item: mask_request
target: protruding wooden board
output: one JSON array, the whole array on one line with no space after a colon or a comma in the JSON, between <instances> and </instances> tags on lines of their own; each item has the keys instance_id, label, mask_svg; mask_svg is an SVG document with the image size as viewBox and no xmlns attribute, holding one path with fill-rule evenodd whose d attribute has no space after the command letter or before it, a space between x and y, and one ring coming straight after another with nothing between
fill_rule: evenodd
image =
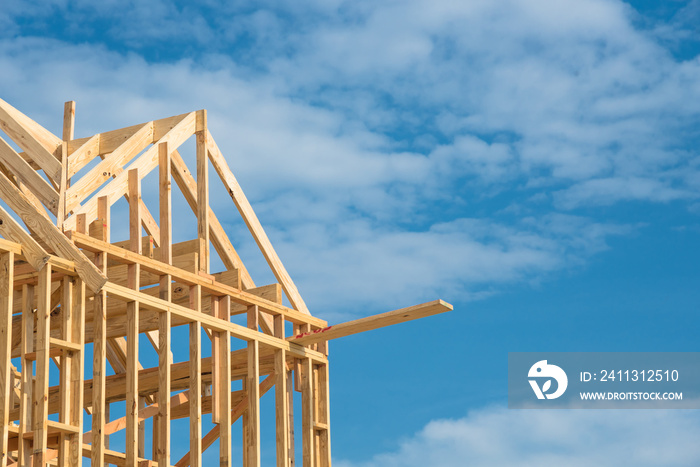
<instances>
[{"instance_id":1,"label":"protruding wooden board","mask_svg":"<svg viewBox=\"0 0 700 467\"><path fill-rule=\"evenodd\" d=\"M397 310L391 311L386 313L368 317L331 326L309 333L303 334L288 338L289 341L302 345L308 345L384 327L417 319L453 310L452 305L442 300L436 300L434 301Z\"/></svg>"},{"instance_id":2,"label":"protruding wooden board","mask_svg":"<svg viewBox=\"0 0 700 467\"><path fill-rule=\"evenodd\" d=\"M48 131L4 101L0 98L0 127L7 134L41 167L50 178L57 182L60 178L61 172L61 164L53 154L57 147L61 144L61 140L52 135Z\"/></svg>"},{"instance_id":3,"label":"protruding wooden board","mask_svg":"<svg viewBox=\"0 0 700 467\"><path fill-rule=\"evenodd\" d=\"M66 237L61 231L46 218L37 214L36 210L23 194L9 180L4 174L0 173L0 194L4 200L32 231L36 232L59 256L74 261L77 272L90 289L94 292L99 291L108 279L101 273Z\"/></svg>"},{"instance_id":4,"label":"protruding wooden board","mask_svg":"<svg viewBox=\"0 0 700 467\"><path fill-rule=\"evenodd\" d=\"M310 313L296 286L289 275L273 247L242 189L227 164L223 155L209 133L207 133L207 147L213 166L219 175L260 249L278 281L282 286L293 308L306 314Z\"/></svg>"}]
</instances>

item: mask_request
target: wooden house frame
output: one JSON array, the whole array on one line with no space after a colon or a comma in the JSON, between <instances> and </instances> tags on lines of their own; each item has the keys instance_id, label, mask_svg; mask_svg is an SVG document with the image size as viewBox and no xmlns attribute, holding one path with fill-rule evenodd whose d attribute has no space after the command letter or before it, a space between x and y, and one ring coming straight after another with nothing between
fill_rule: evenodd
<instances>
[{"instance_id":1,"label":"wooden house frame","mask_svg":"<svg viewBox=\"0 0 700 467\"><path fill-rule=\"evenodd\" d=\"M246 466L260 466L260 397L274 389L276 465L289 467L295 465L295 446L301 447L304 467L330 466L328 340L447 311L453 307L440 300L332 326L311 314L273 247L207 127L207 112L202 110L74 140L75 102L65 103L62 139L53 134L0 98L0 196L5 207L0 206L0 466L81 466L85 456L93 466L116 465L201 466L203 451L217 442L221 466L232 466L234 447ZM209 166L215 170L278 282L260 288L253 280L210 205ZM172 180L196 215L197 238L173 244ZM125 197L128 207L129 239L111 242L112 206ZM178 459L171 458L172 421L189 418L189 452ZM157 208L149 209L141 194L143 178L155 171L159 182ZM184 361L173 361L173 332L180 326L188 326L187 357ZM192 136L196 140L194 176L177 149ZM157 357L155 367L143 368L138 355L147 339ZM124 449L109 449L110 435L125 430ZM125 416L110 418L110 404L124 403ZM211 272L212 248L225 270ZM232 425L240 418L242 439L232 440ZM203 434L202 416L210 413L213 429ZM294 412L301 415L302 434L294 433ZM294 390L301 392L301 407L294 407ZM203 358L203 346L211 347L210 357ZM232 381L240 381L240 389L232 390ZM283 305L282 292L290 305Z\"/></svg>"}]
</instances>

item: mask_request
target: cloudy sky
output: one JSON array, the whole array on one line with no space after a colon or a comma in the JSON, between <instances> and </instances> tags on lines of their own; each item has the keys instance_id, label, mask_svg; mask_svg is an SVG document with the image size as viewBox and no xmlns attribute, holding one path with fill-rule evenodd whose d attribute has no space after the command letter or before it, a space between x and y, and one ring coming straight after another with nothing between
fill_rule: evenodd
<instances>
[{"instance_id":1,"label":"cloudy sky","mask_svg":"<svg viewBox=\"0 0 700 467\"><path fill-rule=\"evenodd\" d=\"M478 465L698 465L700 418L693 412L522 412L505 410L508 351L697 351L700 262L700 33L700 1L530 0L225 2L39 0L8 2L0 10L0 96L59 135L63 101L77 100L76 138L202 108L208 109L210 128L312 312L335 323L441 297L455 305L454 313L344 340L332 344L333 456L340 466L463 465L466 458ZM258 283L274 281L224 193L212 201Z\"/></svg>"}]
</instances>

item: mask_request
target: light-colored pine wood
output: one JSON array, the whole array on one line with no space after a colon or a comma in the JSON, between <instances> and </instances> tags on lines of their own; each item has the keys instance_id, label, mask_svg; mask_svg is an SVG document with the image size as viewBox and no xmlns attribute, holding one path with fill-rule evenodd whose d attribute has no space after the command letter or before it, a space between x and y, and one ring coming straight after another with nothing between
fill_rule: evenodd
<instances>
[{"instance_id":1,"label":"light-colored pine wood","mask_svg":"<svg viewBox=\"0 0 700 467\"><path fill-rule=\"evenodd\" d=\"M62 133L62 137L63 141L68 141L73 140L74 136L76 101L67 101L64 105L63 129Z\"/></svg>"},{"instance_id":2,"label":"light-colored pine wood","mask_svg":"<svg viewBox=\"0 0 700 467\"><path fill-rule=\"evenodd\" d=\"M324 328L311 332L298 335L290 338L291 341L301 345L308 345L375 329L409 321L449 311L453 309L452 305L441 300L434 301L364 318Z\"/></svg>"},{"instance_id":3,"label":"light-colored pine wood","mask_svg":"<svg viewBox=\"0 0 700 467\"><path fill-rule=\"evenodd\" d=\"M207 146L212 164L234 202L275 276L282 286L293 308L306 314L310 314L308 309L298 290L278 256L244 193L235 177L231 171L218 147L208 133Z\"/></svg>"},{"instance_id":4,"label":"light-colored pine wood","mask_svg":"<svg viewBox=\"0 0 700 467\"><path fill-rule=\"evenodd\" d=\"M33 398L33 361L28 360L25 356L34 353L34 338L35 320L34 307L35 290L33 285L25 284L22 288L21 342L22 373L20 407L19 420L19 440L20 444L18 452L20 466L29 464L29 458L32 454L30 440L26 439L25 435L32 432Z\"/></svg>"},{"instance_id":5,"label":"light-colored pine wood","mask_svg":"<svg viewBox=\"0 0 700 467\"><path fill-rule=\"evenodd\" d=\"M216 408L221 404L221 374L222 372L220 366L221 354L220 344L221 346L220 331L211 331L211 338L212 372L212 383L211 387L212 403ZM220 305L220 297L215 296L211 296L209 314L214 317L221 318ZM212 423L220 423L220 415L219 411L212 411ZM228 397L228 390L224 396ZM229 371L226 367L223 371Z\"/></svg>"},{"instance_id":6,"label":"light-colored pine wood","mask_svg":"<svg viewBox=\"0 0 700 467\"><path fill-rule=\"evenodd\" d=\"M36 350L36 378L34 394L33 449L33 463L35 467L44 467L46 463L46 458L48 430L48 400L43 396L48 393L49 385L49 365L50 359L49 350L51 299L51 265L47 264L40 272L37 290L37 308L36 313L37 317Z\"/></svg>"},{"instance_id":7,"label":"light-colored pine wood","mask_svg":"<svg viewBox=\"0 0 700 467\"><path fill-rule=\"evenodd\" d=\"M253 280L225 232L214 212L209 208L208 214L209 218L210 236L211 241L216 251L228 269L238 269L241 273L242 283L245 288L252 288L256 286ZM172 151L171 155L172 173L173 177L193 212L198 213L197 196L197 185L185 163L178 151Z\"/></svg>"},{"instance_id":8,"label":"light-colored pine wood","mask_svg":"<svg viewBox=\"0 0 700 467\"><path fill-rule=\"evenodd\" d=\"M8 437L10 404L12 400L13 376L11 370L12 334L12 317L14 252L5 252L0 255L0 398L0 423L2 423L0 437L0 466L4 467L7 465Z\"/></svg>"},{"instance_id":9,"label":"light-colored pine wood","mask_svg":"<svg viewBox=\"0 0 700 467\"><path fill-rule=\"evenodd\" d=\"M289 467L289 417L287 395L287 373L286 350L276 350L274 363L275 369L275 397L276 427L277 467ZM279 315L274 317L274 330L275 336L281 339L285 339L284 318Z\"/></svg>"},{"instance_id":10,"label":"light-colored pine wood","mask_svg":"<svg viewBox=\"0 0 700 467\"><path fill-rule=\"evenodd\" d=\"M92 429L93 435L92 439L91 460L92 465L105 465L105 453L107 449L104 427L108 420L105 394L106 390L107 338L106 334L107 326L106 320L107 294L105 290L100 290L93 298L93 351L92 407ZM107 198L101 196L98 200L99 209L98 213L103 227L102 238L103 242L109 242L110 232L110 211ZM96 267L106 273L108 257L106 252L98 252L94 258Z\"/></svg>"},{"instance_id":11,"label":"light-colored pine wood","mask_svg":"<svg viewBox=\"0 0 700 467\"><path fill-rule=\"evenodd\" d=\"M107 197L110 204L111 205L127 193L127 172L122 172L96 193L94 196L75 211L76 214L81 213L85 213L89 222L97 216L97 208L95 199L99 197ZM167 142L169 143L171 150L178 147L194 133L195 119L195 113L191 113L186 115L181 121L160 139L158 143ZM158 163L158 152L157 145L154 145L134 160L129 167L130 169L138 168L140 177L144 177L154 169ZM74 230L74 216L67 219L64 225L64 230Z\"/></svg>"},{"instance_id":12,"label":"light-colored pine wood","mask_svg":"<svg viewBox=\"0 0 700 467\"><path fill-rule=\"evenodd\" d=\"M302 455L304 467L316 467L316 459L313 454L314 432L313 375L313 362L309 359L303 359L301 363L301 382L302 404Z\"/></svg>"},{"instance_id":13,"label":"light-colored pine wood","mask_svg":"<svg viewBox=\"0 0 700 467\"><path fill-rule=\"evenodd\" d=\"M59 195L53 187L43 178L21 157L15 151L4 139L0 137L0 160L4 166L8 168L17 179L27 187L30 192L34 195L52 212L56 215L59 199Z\"/></svg>"},{"instance_id":14,"label":"light-colored pine wood","mask_svg":"<svg viewBox=\"0 0 700 467\"><path fill-rule=\"evenodd\" d=\"M70 425L78 427L83 427L83 407L84 367L84 347L71 358L71 373L70 388L71 402ZM86 288L84 283L79 279L74 279L72 315L70 322L72 339L75 343L82 344L85 340L85 308ZM68 458L68 466L77 467L82 464L82 428L77 433L71 437L69 448L70 454Z\"/></svg>"},{"instance_id":15,"label":"light-colored pine wood","mask_svg":"<svg viewBox=\"0 0 700 467\"><path fill-rule=\"evenodd\" d=\"M5 238L13 241L22 245L21 249L21 253L37 272L42 269L49 259L49 255L39 243L21 227L17 221L4 209L0 205L0 234Z\"/></svg>"},{"instance_id":16,"label":"light-colored pine wood","mask_svg":"<svg viewBox=\"0 0 700 467\"><path fill-rule=\"evenodd\" d=\"M190 401L190 464L194 467L200 467L202 460L202 446L201 439L202 435L201 422L201 392L202 388L201 381L201 324L198 320L189 324L189 343L190 377L189 387ZM190 303L191 313L204 316L201 313L201 286L197 285L190 286Z\"/></svg>"},{"instance_id":17,"label":"light-colored pine wood","mask_svg":"<svg viewBox=\"0 0 700 467\"><path fill-rule=\"evenodd\" d=\"M100 145L100 133L89 138L84 139L79 147L71 150L71 147L74 141L68 141L68 150L69 154L68 163L67 178L71 178L88 164L96 157L98 157Z\"/></svg>"},{"instance_id":18,"label":"light-colored pine wood","mask_svg":"<svg viewBox=\"0 0 700 467\"><path fill-rule=\"evenodd\" d=\"M71 392L71 386L73 366L73 360L82 349L82 343L73 343L73 328L72 324L73 318L73 279L69 276L64 276L61 282L61 317L60 315L62 339L49 338L50 348L61 348L60 395L60 401L59 422L67 426L71 426L72 408L73 398ZM59 435L59 467L63 467L69 464L71 438L75 433L64 433ZM74 428L79 431L79 426Z\"/></svg>"},{"instance_id":19,"label":"light-colored pine wood","mask_svg":"<svg viewBox=\"0 0 700 467\"><path fill-rule=\"evenodd\" d=\"M64 258L72 260L76 263L76 269L84 281L93 291L99 291L107 280L106 276L99 271L63 234L59 229L43 216L36 215L36 211L28 200L7 178L4 174L0 173L0 196L31 230L39 234L54 251Z\"/></svg>"},{"instance_id":20,"label":"light-colored pine wood","mask_svg":"<svg viewBox=\"0 0 700 467\"><path fill-rule=\"evenodd\" d=\"M126 456L127 464L133 465L139 457L139 446L138 437L139 429L138 410L139 397L138 386L139 358L139 301L129 301L127 305L127 362L126 375L127 389L126 412ZM128 171L129 193L129 209L130 247L133 252L140 255L142 251L141 218L141 184L138 169L133 169ZM140 290L140 264L130 264L128 274L128 286L135 290Z\"/></svg>"},{"instance_id":21,"label":"light-colored pine wood","mask_svg":"<svg viewBox=\"0 0 700 467\"><path fill-rule=\"evenodd\" d=\"M61 166L58 160L54 157L53 153L61 142L58 138L51 142L48 149L37 136L37 132L44 129L40 127L37 123L32 121L1 99L0 100L0 128L14 140L45 172L49 177L55 181L60 180Z\"/></svg>"},{"instance_id":22,"label":"light-colored pine wood","mask_svg":"<svg viewBox=\"0 0 700 467\"><path fill-rule=\"evenodd\" d=\"M151 143L153 130L151 124L146 124L103 160L89 171L75 183L66 191L66 205L68 211L73 211L89 195L106 181L115 177L124 172L123 166L129 162L147 146Z\"/></svg>"},{"instance_id":23,"label":"light-colored pine wood","mask_svg":"<svg viewBox=\"0 0 700 467\"><path fill-rule=\"evenodd\" d=\"M209 270L209 183L207 149L207 133L206 110L198 115L197 121L196 144L197 184L197 208L198 230L198 238L203 241L202 245L203 249L200 256L201 269L208 274Z\"/></svg>"},{"instance_id":24,"label":"light-colored pine wood","mask_svg":"<svg viewBox=\"0 0 700 467\"><path fill-rule=\"evenodd\" d=\"M229 332L225 331L220 333L220 345L218 351L220 355L218 365L220 375L219 379L221 399L217 405L213 405L214 408L218 407L220 432L220 467L229 467L233 466L231 428L232 420L231 416L232 404L229 395L231 391L231 337ZM219 317L224 320L230 320L231 301L229 297L224 297L220 299L219 308Z\"/></svg>"},{"instance_id":25,"label":"light-colored pine wood","mask_svg":"<svg viewBox=\"0 0 700 467\"><path fill-rule=\"evenodd\" d=\"M202 453L219 439L219 461L222 466L234 465L233 453L242 452L244 466L260 466L260 397L275 385L276 465L294 467L294 386L302 391L302 439L304 466L330 466L330 428L327 341L333 339L446 311L452 306L440 300L334 326L310 314L207 128L206 111L202 110L79 139L74 139L74 102L65 104L63 141L0 99L0 126L25 151L19 154L6 142L0 140L0 195L13 212L0 211L0 293L0 311L6 310L0 325L0 417L3 421L2 450L16 452L20 465L80 466L83 457L89 457L92 465L170 465L171 419L189 418L190 451L175 465L202 465ZM257 287L209 204L208 162L213 165L280 284ZM173 245L172 184L173 177L197 219L197 238ZM129 241L111 244L111 206L123 196L129 204ZM158 165L158 223L141 195L141 180ZM171 328L184 325L189 326L189 359L173 364ZM158 355L158 366L144 369L139 362L139 334L146 333ZM196 138L196 180L176 149L194 134ZM152 435L153 459L145 459L145 419L154 417ZM210 275L210 241L227 270ZM109 448L109 435L125 430L125 453ZM231 424L243 416L243 446L231 439ZM120 401L126 404L126 415L109 422L110 406ZM202 327L211 339L212 357L202 358L201 346ZM92 343L92 378L84 376L85 346ZM215 426L202 438L202 415L211 413ZM232 314L247 313L247 327L231 322ZM92 429L84 435L83 410L92 416ZM57 385L48 388L48 380L55 368L61 369ZM231 352L233 338L245 341L245 348ZM20 301L2 293L2 287L22 295ZM232 379L242 380L242 390L231 391ZM21 368L14 370L9 359L21 357ZM293 325L292 337L284 336L287 320ZM120 219L115 234L122 234L126 219ZM96 156L102 158L89 170L83 170ZM282 305L282 289L293 307ZM13 217L16 213L27 226L28 233ZM11 272L3 278L2 267L11 264ZM107 377L107 361L116 373ZM46 209L57 214L55 226ZM38 170L49 173L48 182Z\"/></svg>"}]
</instances>

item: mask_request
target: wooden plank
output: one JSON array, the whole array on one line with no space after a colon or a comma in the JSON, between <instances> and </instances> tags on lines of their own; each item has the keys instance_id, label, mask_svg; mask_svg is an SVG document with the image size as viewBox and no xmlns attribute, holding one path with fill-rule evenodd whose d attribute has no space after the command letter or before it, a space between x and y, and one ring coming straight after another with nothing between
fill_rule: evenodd
<instances>
[{"instance_id":1,"label":"wooden plank","mask_svg":"<svg viewBox=\"0 0 700 467\"><path fill-rule=\"evenodd\" d=\"M71 379L70 383L71 387L70 391L72 399L71 404L70 424L79 427L83 427L84 350L82 350L74 355L71 361ZM85 306L86 288L84 283L80 279L76 279L73 289L73 301L71 325L73 342L80 344L84 342L85 336ZM71 467L79 467L82 462L82 457L81 448L83 441L82 428L77 434L72 437L69 448L70 453L67 464Z\"/></svg>"},{"instance_id":2,"label":"wooden plank","mask_svg":"<svg viewBox=\"0 0 700 467\"><path fill-rule=\"evenodd\" d=\"M201 467L202 457L201 395L201 324L198 320L189 324L189 347L190 379L189 383L190 403L190 418L189 422L190 430L190 464L194 467ZM197 285L190 286L190 307L195 314L201 315L201 286Z\"/></svg>"},{"instance_id":3,"label":"wooden plank","mask_svg":"<svg viewBox=\"0 0 700 467\"><path fill-rule=\"evenodd\" d=\"M202 440L202 444L203 450L208 449L220 436L221 425L220 424L213 427ZM231 415L231 423L235 423L241 416L247 412L248 404L248 398L244 397L232 410ZM274 379L273 375L270 375L261 382L259 386L259 393L261 397L267 393L274 385ZM186 453L175 465L177 467L186 467L190 466L190 453Z\"/></svg>"},{"instance_id":4,"label":"wooden plank","mask_svg":"<svg viewBox=\"0 0 700 467\"><path fill-rule=\"evenodd\" d=\"M220 350L221 340L219 331L212 331L210 335L211 339L212 373L212 383L211 388L212 402L216 408L219 406L222 395L221 390L221 370L220 365L221 355ZM220 302L221 298L213 295L210 298L210 315L215 317L220 318ZM216 410L212 412L212 423L220 423L219 415L219 411ZM228 390L224 396L228 398ZM223 371L228 371L225 367Z\"/></svg>"},{"instance_id":5,"label":"wooden plank","mask_svg":"<svg viewBox=\"0 0 700 467\"><path fill-rule=\"evenodd\" d=\"M170 401L171 385L171 360L170 356L171 334L171 316L168 312L159 314L159 340L158 355L159 359L158 374L158 401L159 407L158 411L159 415L157 423L158 427L157 454L156 459L160 465L170 465L170 431L171 409Z\"/></svg>"},{"instance_id":6,"label":"wooden plank","mask_svg":"<svg viewBox=\"0 0 700 467\"><path fill-rule=\"evenodd\" d=\"M181 121L186 116L190 113L183 114L143 123L123 128L100 133L99 137L103 141L96 156L112 152L135 132L144 125L148 123L152 123L154 128L154 143ZM89 138L82 138L71 141L69 147L69 153L71 154L83 145Z\"/></svg>"},{"instance_id":7,"label":"wooden plank","mask_svg":"<svg viewBox=\"0 0 700 467\"><path fill-rule=\"evenodd\" d=\"M269 335L246 328L235 323L227 322L202 313L193 313L190 309L171 303L165 302L157 298L110 283L107 283L104 288L112 297L127 301L132 300L138 300L143 308L161 312L168 311L175 317L180 318L184 321L197 322L213 330L224 331L229 331L233 337L248 341L255 340L271 347L284 349L300 357L315 356L322 355L318 352L299 346L292 342L281 340ZM195 287L202 287L197 284Z\"/></svg>"},{"instance_id":8,"label":"wooden plank","mask_svg":"<svg viewBox=\"0 0 700 467\"><path fill-rule=\"evenodd\" d=\"M316 467L316 460L313 454L314 430L313 381L313 365L311 359L303 359L301 364L302 404L302 449L303 463L304 467Z\"/></svg>"},{"instance_id":9,"label":"wooden plank","mask_svg":"<svg viewBox=\"0 0 700 467\"><path fill-rule=\"evenodd\" d=\"M293 308L306 314L310 314L299 292L278 256L243 191L227 164L224 157L209 133L207 133L207 144L210 160L239 211L275 276L282 286Z\"/></svg>"},{"instance_id":10,"label":"wooden plank","mask_svg":"<svg viewBox=\"0 0 700 467\"><path fill-rule=\"evenodd\" d=\"M318 318L300 312L270 301L258 296L220 283L216 283L207 276L200 274L194 274L168 265L154 259L148 258L114 246L110 244L76 232L67 232L75 244L86 250L94 252L108 252L111 258L126 263L137 263L141 264L142 269L157 274L170 274L176 280L190 285L199 284L205 289L221 295L229 295L235 302L247 305L256 305L267 313L274 314L283 314L286 320L301 323L308 323L318 328L327 326L327 322Z\"/></svg>"},{"instance_id":11,"label":"wooden plank","mask_svg":"<svg viewBox=\"0 0 700 467\"><path fill-rule=\"evenodd\" d=\"M127 192L127 176L126 172L122 172L75 211L76 214L85 213L89 222L96 217L96 198L104 196L108 197L110 205L114 203ZM186 115L183 119L159 140L159 142L168 142L170 148L174 149L178 147L194 133L195 121L195 113L191 113ZM158 164L158 150L157 145L154 145L134 160L128 168L139 168L139 173L142 178L152 171ZM75 226L74 215L64 223L65 230L74 230Z\"/></svg>"},{"instance_id":12,"label":"wooden plank","mask_svg":"<svg viewBox=\"0 0 700 467\"><path fill-rule=\"evenodd\" d=\"M0 404L0 421L1 425L0 442L0 467L6 467L7 459L9 435L8 431L9 423L10 404L12 400L13 381L14 377L11 370L12 336L12 314L13 292L14 258L14 252L5 252L0 255L0 396L2 400Z\"/></svg>"},{"instance_id":13,"label":"wooden plank","mask_svg":"<svg viewBox=\"0 0 700 467\"><path fill-rule=\"evenodd\" d=\"M449 311L453 309L452 305L442 300L433 301L376 315L331 326L308 333L300 334L288 339L291 341L301 345L309 345L354 334L384 327L442 313Z\"/></svg>"},{"instance_id":14,"label":"wooden plank","mask_svg":"<svg viewBox=\"0 0 700 467\"><path fill-rule=\"evenodd\" d=\"M91 465L100 466L105 464L105 452L107 448L104 431L106 420L105 394L106 388L106 353L107 349L106 322L107 294L103 287L93 298L93 366L92 393L92 434ZM96 265L104 270L106 266L106 253L100 253L95 256Z\"/></svg>"},{"instance_id":15,"label":"wooden plank","mask_svg":"<svg viewBox=\"0 0 700 467\"><path fill-rule=\"evenodd\" d=\"M4 139L0 137L0 161L12 172L19 182L23 183L52 213L56 214L58 206L59 195L54 188L31 167Z\"/></svg>"},{"instance_id":16,"label":"wooden plank","mask_svg":"<svg viewBox=\"0 0 700 467\"><path fill-rule=\"evenodd\" d=\"M318 392L317 396L318 406L318 417L316 429L318 436L319 467L331 467L330 429L330 393L329 366L327 365L318 365L317 378Z\"/></svg>"},{"instance_id":17,"label":"wooden plank","mask_svg":"<svg viewBox=\"0 0 700 467\"><path fill-rule=\"evenodd\" d=\"M209 218L210 234L211 242L227 269L238 269L241 273L242 282L244 287L249 288L255 287L255 284L246 268L229 239L213 211L209 208L208 214ZM186 165L177 150L171 152L172 174L177 184L194 213L198 213L197 194L197 185Z\"/></svg>"},{"instance_id":18,"label":"wooden plank","mask_svg":"<svg viewBox=\"0 0 700 467\"><path fill-rule=\"evenodd\" d=\"M274 362L275 370L275 402L276 424L276 465L279 467L289 467L289 422L287 402L287 374L286 351L282 349L275 351L275 358ZM274 316L274 332L275 336L281 339L285 338L284 320L282 315Z\"/></svg>"},{"instance_id":19,"label":"wooden plank","mask_svg":"<svg viewBox=\"0 0 700 467\"><path fill-rule=\"evenodd\" d=\"M115 177L124 172L123 166L128 163L152 142L153 129L151 124L146 124L134 133L134 134L100 162L68 189L66 193L66 203L68 211L71 211L78 207L83 200L106 181Z\"/></svg>"},{"instance_id":20,"label":"wooden plank","mask_svg":"<svg viewBox=\"0 0 700 467\"><path fill-rule=\"evenodd\" d=\"M55 137L55 146L52 142L48 149L38 137L38 133L42 130L47 133L46 130L20 112L15 109L2 99L0 99L0 128L16 142L44 171L49 177L55 181L60 180L61 169L61 165L53 153L61 142L58 138Z\"/></svg>"},{"instance_id":21,"label":"wooden plank","mask_svg":"<svg viewBox=\"0 0 700 467\"><path fill-rule=\"evenodd\" d=\"M68 143L68 150L69 154L67 176L70 179L92 161L99 154L100 142L100 135L98 134L89 138L85 138L81 145L71 152L71 147L72 141Z\"/></svg>"},{"instance_id":22,"label":"wooden plank","mask_svg":"<svg viewBox=\"0 0 700 467\"><path fill-rule=\"evenodd\" d=\"M37 357L36 362L36 378L34 394L34 407L35 411L33 425L33 463L35 467L44 467L46 463L46 452L48 448L47 440L48 432L48 400L45 396L49 389L49 364L50 360L49 353L51 299L51 265L47 264L40 272L37 294L37 308L36 313L37 317L36 350Z\"/></svg>"},{"instance_id":23,"label":"wooden plank","mask_svg":"<svg viewBox=\"0 0 700 467\"><path fill-rule=\"evenodd\" d=\"M29 233L27 233L11 215L0 206L0 235L21 245L22 254L36 271L40 271L48 261L50 256Z\"/></svg>"},{"instance_id":24,"label":"wooden plank","mask_svg":"<svg viewBox=\"0 0 700 467\"><path fill-rule=\"evenodd\" d=\"M139 301L129 301L127 305L127 365L126 372L127 390L126 413L126 442L125 449L127 465L134 465L139 457L138 431L139 431L138 407L139 345ZM142 231L140 206L141 196L141 184L138 169L133 169L128 171L129 197L129 218L131 250L140 255L142 251L141 229ZM140 264L129 264L128 286L135 290L140 290Z\"/></svg>"},{"instance_id":25,"label":"wooden plank","mask_svg":"<svg viewBox=\"0 0 700 467\"><path fill-rule=\"evenodd\" d=\"M63 349L61 360L60 383L59 387L60 399L59 422L69 426L71 422L73 398L71 392L71 385L73 365L72 361L81 350L83 345L73 343L73 329L72 325L73 315L73 278L69 276L64 276L60 286L61 296L60 306L61 310L61 331L63 339L49 338L50 347ZM72 434L62 432L59 436L59 467L68 466L70 453L70 441ZM82 427L77 427L78 432Z\"/></svg>"},{"instance_id":26,"label":"wooden plank","mask_svg":"<svg viewBox=\"0 0 700 467\"><path fill-rule=\"evenodd\" d=\"M56 225L59 229L63 230L63 223L67 215L66 206L66 193L69 183L67 176L67 143L63 142L60 147L61 167L61 174L58 183L59 187L58 198L58 204L56 212Z\"/></svg>"},{"instance_id":27,"label":"wooden plank","mask_svg":"<svg viewBox=\"0 0 700 467\"><path fill-rule=\"evenodd\" d=\"M259 343L256 339L248 342L248 366L246 387L248 400L247 421L247 425L243 427L247 432L246 440L248 444L243 448L247 450L247 459L248 463L245 467L260 467L260 412L259 401L260 395L259 380L260 376L259 367ZM248 311L247 320L248 328L257 331L259 326L259 311L256 306L251 306Z\"/></svg>"},{"instance_id":28,"label":"wooden plank","mask_svg":"<svg viewBox=\"0 0 700 467\"><path fill-rule=\"evenodd\" d=\"M294 467L296 461L295 454L294 420L294 383L295 377L294 372L290 370L287 375L287 398L288 420L288 424L289 428L288 433L288 461L290 467Z\"/></svg>"},{"instance_id":29,"label":"wooden plank","mask_svg":"<svg viewBox=\"0 0 700 467\"><path fill-rule=\"evenodd\" d=\"M209 183L207 149L207 134L206 111L202 112L197 121L196 146L197 182L197 208L198 230L198 238L203 241L203 250L200 256L200 266L204 272L209 273Z\"/></svg>"},{"instance_id":30,"label":"wooden plank","mask_svg":"<svg viewBox=\"0 0 700 467\"><path fill-rule=\"evenodd\" d=\"M42 215L48 219L51 219L46 211L45 207L42 203L34 194L30 188L24 183L17 179L15 175L0 162L0 170L14 185L18 187L21 192L24 193L27 198L32 204L39 215Z\"/></svg>"},{"instance_id":31,"label":"wooden plank","mask_svg":"<svg viewBox=\"0 0 700 467\"><path fill-rule=\"evenodd\" d=\"M63 131L62 133L63 141L69 141L74 138L75 118L76 101L67 101L64 105Z\"/></svg>"},{"instance_id":32,"label":"wooden plank","mask_svg":"<svg viewBox=\"0 0 700 467\"><path fill-rule=\"evenodd\" d=\"M107 280L106 276L99 271L66 237L61 231L46 218L37 214L36 210L27 199L7 178L4 174L0 173L0 193L3 199L23 221L28 228L40 235L45 242L61 257L74 261L77 272L93 292L99 291Z\"/></svg>"},{"instance_id":33,"label":"wooden plank","mask_svg":"<svg viewBox=\"0 0 700 467\"><path fill-rule=\"evenodd\" d=\"M229 332L223 331L220 336L219 358L220 386L219 390L222 396L219 404L212 407L219 409L220 443L220 467L232 467L232 445L231 426L232 422L231 415L232 406L231 397L228 396L231 391L231 337ZM219 318L229 321L230 317L231 302L229 297L222 297L219 306Z\"/></svg>"},{"instance_id":34,"label":"wooden plank","mask_svg":"<svg viewBox=\"0 0 700 467\"><path fill-rule=\"evenodd\" d=\"M52 153L57 147L61 143L61 139L50 132L33 120L4 101L0 100L5 111L12 114L13 118L29 132L35 140L49 152Z\"/></svg>"},{"instance_id":35,"label":"wooden plank","mask_svg":"<svg viewBox=\"0 0 700 467\"><path fill-rule=\"evenodd\" d=\"M28 465L30 457L32 453L30 440L25 439L25 435L32 432L33 378L33 362L25 358L28 355L34 353L34 331L35 325L34 302L35 290L33 285L24 284L22 288L21 342L20 340L21 351L22 371L20 407L19 420L19 434L18 459L20 465Z\"/></svg>"}]
</instances>

